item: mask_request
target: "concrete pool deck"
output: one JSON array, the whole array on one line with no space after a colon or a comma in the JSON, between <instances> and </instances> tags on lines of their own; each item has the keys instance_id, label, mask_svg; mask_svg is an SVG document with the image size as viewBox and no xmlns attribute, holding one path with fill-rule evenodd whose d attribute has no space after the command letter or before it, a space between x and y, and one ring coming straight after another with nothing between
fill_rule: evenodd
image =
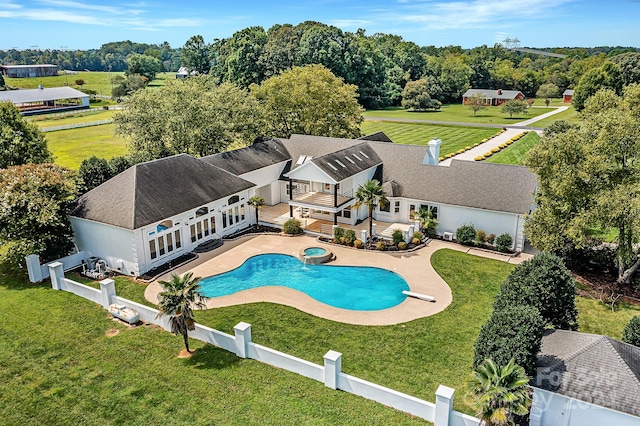
<instances>
[{"instance_id":1,"label":"concrete pool deck","mask_svg":"<svg viewBox=\"0 0 640 426\"><path fill-rule=\"evenodd\" d=\"M446 308L452 302L452 294L450 288L431 266L430 257L436 251L442 248L448 248L518 264L531 256L525 255L515 258L481 251L442 241L432 240L427 247L408 253L365 251L352 249L340 246L327 245L308 235L292 237L276 235L243 236L237 240L224 242L223 246L208 253L200 254L199 258L159 278L161 280L169 280L172 272L180 275L191 271L195 276L206 277L222 273L238 267L248 258L255 255L269 253L289 254L297 258L301 249L312 246L328 246L337 257L330 265L371 266L392 270L402 276L408 283L412 292L435 296L436 302L429 302L409 297L396 307L375 311L355 311L336 308L317 301L304 293L286 287L270 286L247 290L226 296L211 298L207 301L207 308L215 308L241 304L260 302L270 302L290 306L315 316L335 321L358 325L393 325L436 314ZM155 281L148 285L145 294L146 299L153 303L157 303L157 295L162 290L159 282Z\"/></svg>"}]
</instances>

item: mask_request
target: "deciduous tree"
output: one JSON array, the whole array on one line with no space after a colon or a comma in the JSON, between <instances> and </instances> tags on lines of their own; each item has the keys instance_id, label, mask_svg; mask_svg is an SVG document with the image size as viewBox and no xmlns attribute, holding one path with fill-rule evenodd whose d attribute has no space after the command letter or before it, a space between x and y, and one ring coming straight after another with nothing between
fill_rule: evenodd
<instances>
[{"instance_id":1,"label":"deciduous tree","mask_svg":"<svg viewBox=\"0 0 640 426\"><path fill-rule=\"evenodd\" d=\"M487 108L487 98L481 93L476 93L471 96L467 98L467 102L466 104L469 109L473 112L473 116L475 117L478 111L482 110Z\"/></svg>"},{"instance_id":2,"label":"deciduous tree","mask_svg":"<svg viewBox=\"0 0 640 426\"><path fill-rule=\"evenodd\" d=\"M504 113L510 114L508 115L512 119L514 114L518 115L527 113L527 108L528 106L526 102L516 99L511 99L506 102L503 106L501 110Z\"/></svg>"},{"instance_id":3,"label":"deciduous tree","mask_svg":"<svg viewBox=\"0 0 640 426\"><path fill-rule=\"evenodd\" d=\"M83 194L100 185L114 176L113 172L107 160L96 156L92 156L82 161L78 171L79 185L79 193Z\"/></svg>"},{"instance_id":4,"label":"deciduous tree","mask_svg":"<svg viewBox=\"0 0 640 426\"><path fill-rule=\"evenodd\" d=\"M270 137L282 137L287 138L293 134L299 134L351 138L359 137L362 119L362 109L357 101L357 86L346 84L322 65L310 65L303 67L295 67L265 81L260 85L252 85L251 93L262 106L265 122L265 134Z\"/></svg>"},{"instance_id":5,"label":"deciduous tree","mask_svg":"<svg viewBox=\"0 0 640 426\"><path fill-rule=\"evenodd\" d=\"M423 111L431 109L439 110L441 102L435 99L432 99L429 93L429 82L425 79L419 79L421 80L407 82L402 93L402 106L407 109L412 109L416 111Z\"/></svg>"},{"instance_id":6,"label":"deciduous tree","mask_svg":"<svg viewBox=\"0 0 640 426\"><path fill-rule=\"evenodd\" d=\"M258 136L258 104L247 92L230 83L216 84L212 78L205 76L195 76L188 79L169 81L167 85L153 91L138 91L132 94L126 103L127 108L114 116L116 132L129 138L129 154L138 161L153 159L180 153L203 156L225 151L230 147L240 147L248 145Z\"/></svg>"},{"instance_id":7,"label":"deciduous tree","mask_svg":"<svg viewBox=\"0 0 640 426\"><path fill-rule=\"evenodd\" d=\"M128 69L126 73L128 75L142 75L150 81L155 79L157 73L163 71L163 66L161 61L154 57L141 54L131 54L127 59Z\"/></svg>"},{"instance_id":8,"label":"deciduous tree","mask_svg":"<svg viewBox=\"0 0 640 426\"><path fill-rule=\"evenodd\" d=\"M588 232L590 228L603 229L615 229L617 233L615 244L619 283L630 283L640 264L636 245L640 239L640 114L636 106L640 97L640 85L634 84L626 88L624 97L619 97L614 91L606 89L597 92L586 104L581 125L562 132L545 135L527 156L526 163L538 175L539 185L536 195L536 208L526 226L526 235L539 250L558 251L570 244L577 248L590 247L601 243Z\"/></svg>"},{"instance_id":9,"label":"deciduous tree","mask_svg":"<svg viewBox=\"0 0 640 426\"><path fill-rule=\"evenodd\" d=\"M46 139L35 124L27 121L20 114L19 110L10 102L0 102L0 169L6 168L10 166L19 165L29 163L43 163L53 161L53 157L47 147Z\"/></svg>"},{"instance_id":10,"label":"deciduous tree","mask_svg":"<svg viewBox=\"0 0 640 426\"><path fill-rule=\"evenodd\" d=\"M550 98L557 97L559 94L559 87L552 83L546 83L541 85L536 93L536 97L543 98L546 106L548 107L550 103Z\"/></svg>"},{"instance_id":11,"label":"deciduous tree","mask_svg":"<svg viewBox=\"0 0 640 426\"><path fill-rule=\"evenodd\" d=\"M52 164L28 164L19 166L11 166L0 171L0 242L7 245L6 261L10 265L16 267L24 263L24 257L29 254L39 254L44 262L67 255L73 247L71 226L68 218L67 211L76 194L76 183L73 171Z\"/></svg>"},{"instance_id":12,"label":"deciduous tree","mask_svg":"<svg viewBox=\"0 0 640 426\"><path fill-rule=\"evenodd\" d=\"M189 73L194 71L199 74L208 74L211 67L210 56L210 46L205 43L204 38L200 35L195 35L188 39L181 51L181 64L188 69Z\"/></svg>"}]
</instances>

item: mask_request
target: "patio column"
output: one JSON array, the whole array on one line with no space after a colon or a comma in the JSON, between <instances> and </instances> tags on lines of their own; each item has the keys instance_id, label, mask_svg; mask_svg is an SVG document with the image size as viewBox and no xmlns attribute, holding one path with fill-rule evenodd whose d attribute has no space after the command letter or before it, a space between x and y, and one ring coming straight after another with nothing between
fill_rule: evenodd
<instances>
[{"instance_id":1,"label":"patio column","mask_svg":"<svg viewBox=\"0 0 640 426\"><path fill-rule=\"evenodd\" d=\"M337 208L338 204L338 184L334 184L334 208ZM337 219L338 217L337 212L334 212L334 225L337 225L338 223Z\"/></svg>"},{"instance_id":2,"label":"patio column","mask_svg":"<svg viewBox=\"0 0 640 426\"><path fill-rule=\"evenodd\" d=\"M289 201L292 201L293 199L293 185L292 180L293 179L289 178L289 184L288 182L289 188ZM289 217L293 217L293 207L290 202L289 205Z\"/></svg>"}]
</instances>

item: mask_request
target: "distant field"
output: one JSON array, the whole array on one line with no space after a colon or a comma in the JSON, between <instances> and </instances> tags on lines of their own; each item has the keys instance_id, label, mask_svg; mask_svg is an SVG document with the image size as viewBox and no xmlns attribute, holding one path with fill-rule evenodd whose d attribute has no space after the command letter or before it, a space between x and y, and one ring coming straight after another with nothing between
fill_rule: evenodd
<instances>
[{"instance_id":1,"label":"distant field","mask_svg":"<svg viewBox=\"0 0 640 426\"><path fill-rule=\"evenodd\" d=\"M400 107L394 107L381 110L369 110L364 113L365 117L395 118L449 122L480 123L487 124L487 123L500 124L514 124L521 121L529 119L553 110L552 108L538 108L528 109L527 115L514 116L511 120L508 114L501 113L501 107L489 107L484 110L478 111L474 118L473 113L467 106L459 104L450 104L448 105L443 105L440 111L417 112L409 111ZM544 105L542 100L540 105Z\"/></svg>"},{"instance_id":2,"label":"distant field","mask_svg":"<svg viewBox=\"0 0 640 426\"><path fill-rule=\"evenodd\" d=\"M40 128L52 127L69 124L83 123L108 119L111 119L116 111L111 110L107 111L98 109L80 113L65 115L42 115L30 117L27 119L33 122Z\"/></svg>"},{"instance_id":3,"label":"distant field","mask_svg":"<svg viewBox=\"0 0 640 426\"><path fill-rule=\"evenodd\" d=\"M82 91L83 89L96 90L98 95L111 96L112 87L110 78L120 75L124 75L124 72L79 72L76 74L70 74L47 77L19 78L9 78L5 77L5 82L7 86L29 89L37 88L41 83L45 88L69 86ZM149 88L156 88L164 85L166 79L175 78L175 73L160 73L155 80L149 83ZM77 79L83 80L85 84L81 87L74 84Z\"/></svg>"},{"instance_id":4,"label":"distant field","mask_svg":"<svg viewBox=\"0 0 640 426\"><path fill-rule=\"evenodd\" d=\"M468 127L436 125L421 123L409 123L377 121L364 121L361 126L361 130L364 135L383 131L394 143L416 145L426 145L432 138L438 138L442 140L441 153L442 156L474 144L496 133L500 129L479 127Z\"/></svg>"},{"instance_id":5,"label":"distant field","mask_svg":"<svg viewBox=\"0 0 640 426\"><path fill-rule=\"evenodd\" d=\"M577 111L572 107L567 110L556 114L551 117L543 119L528 126L528 127L545 128L549 126L557 120L564 120L570 123L575 123L579 122L580 117ZM567 104L564 105L567 106Z\"/></svg>"},{"instance_id":6,"label":"distant field","mask_svg":"<svg viewBox=\"0 0 640 426\"><path fill-rule=\"evenodd\" d=\"M55 157L55 163L71 169L77 170L83 159L88 158L94 155L106 159L126 154L126 143L124 139L114 135L114 124L103 125L44 133L48 143L48 147L53 153Z\"/></svg>"},{"instance_id":7,"label":"distant field","mask_svg":"<svg viewBox=\"0 0 640 426\"><path fill-rule=\"evenodd\" d=\"M540 136L535 132L529 132L529 133L508 147L493 155L484 161L491 163L507 164L522 165L527 152L537 144L540 140Z\"/></svg>"}]
</instances>

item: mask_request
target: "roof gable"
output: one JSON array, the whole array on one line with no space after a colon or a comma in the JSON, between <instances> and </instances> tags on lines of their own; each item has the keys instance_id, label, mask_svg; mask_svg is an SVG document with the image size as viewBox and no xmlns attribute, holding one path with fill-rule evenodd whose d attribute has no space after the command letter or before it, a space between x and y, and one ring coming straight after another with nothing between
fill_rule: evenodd
<instances>
[{"instance_id":1,"label":"roof gable","mask_svg":"<svg viewBox=\"0 0 640 426\"><path fill-rule=\"evenodd\" d=\"M79 217L128 229L136 229L228 196L255 186L254 184L216 167L196 159L186 154L173 156L135 165L80 197L72 216Z\"/></svg>"}]
</instances>

